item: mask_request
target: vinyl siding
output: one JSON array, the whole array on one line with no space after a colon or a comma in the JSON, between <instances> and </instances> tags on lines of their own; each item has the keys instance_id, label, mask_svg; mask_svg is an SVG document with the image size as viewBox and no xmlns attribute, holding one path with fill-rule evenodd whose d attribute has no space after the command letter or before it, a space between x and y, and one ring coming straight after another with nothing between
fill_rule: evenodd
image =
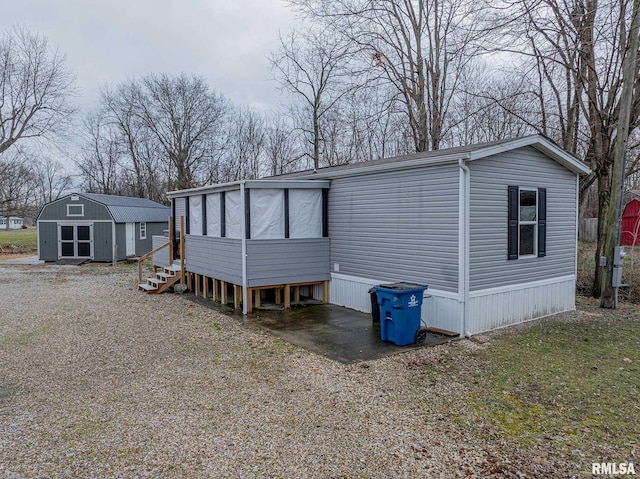
<instances>
[{"instance_id":1,"label":"vinyl siding","mask_svg":"<svg viewBox=\"0 0 640 479\"><path fill-rule=\"evenodd\" d=\"M458 211L459 169L456 164L379 173L361 176L333 179L329 194L329 235L331 239L331 258L332 272L360 277L419 282L444 291L457 291L458 273ZM334 269L337 262L339 270Z\"/></svg>"},{"instance_id":2,"label":"vinyl siding","mask_svg":"<svg viewBox=\"0 0 640 479\"><path fill-rule=\"evenodd\" d=\"M224 238L215 238L204 236L186 235L185 244L185 270L191 272L203 275L235 284L242 284L242 249L241 240Z\"/></svg>"},{"instance_id":3,"label":"vinyl siding","mask_svg":"<svg viewBox=\"0 0 640 479\"><path fill-rule=\"evenodd\" d=\"M50 203L44 206L38 218L40 220L75 221L111 220L112 218L106 207L88 199L81 197L76 201L72 201L70 196ZM84 205L84 216L67 216L67 205Z\"/></svg>"},{"instance_id":4,"label":"vinyl siding","mask_svg":"<svg viewBox=\"0 0 640 479\"><path fill-rule=\"evenodd\" d=\"M576 175L530 146L469 163L470 179L470 291L524 283L575 274L576 242ZM540 258L525 258L507 261L508 207L507 189L509 185L547 188L547 256Z\"/></svg>"},{"instance_id":5,"label":"vinyl siding","mask_svg":"<svg viewBox=\"0 0 640 479\"><path fill-rule=\"evenodd\" d=\"M329 238L320 238L318 239L293 239L271 240L247 240L247 266L248 286L261 286L288 283L294 283L329 280Z\"/></svg>"},{"instance_id":6,"label":"vinyl siding","mask_svg":"<svg viewBox=\"0 0 640 479\"><path fill-rule=\"evenodd\" d=\"M38 222L39 259L45 261L58 261L58 238L57 223L53 222Z\"/></svg>"}]
</instances>

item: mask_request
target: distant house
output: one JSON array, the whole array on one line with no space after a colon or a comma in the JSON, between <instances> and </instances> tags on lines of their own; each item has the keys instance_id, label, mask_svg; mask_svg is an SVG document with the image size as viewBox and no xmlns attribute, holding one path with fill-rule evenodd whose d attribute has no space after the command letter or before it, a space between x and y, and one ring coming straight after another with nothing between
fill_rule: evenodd
<instances>
[{"instance_id":1,"label":"distant house","mask_svg":"<svg viewBox=\"0 0 640 479\"><path fill-rule=\"evenodd\" d=\"M14 216L9 216L9 225L8 229L22 229L24 224L23 218ZM7 216L0 216L0 230L7 229Z\"/></svg>"},{"instance_id":2,"label":"distant house","mask_svg":"<svg viewBox=\"0 0 640 479\"><path fill-rule=\"evenodd\" d=\"M303 289L311 297L362 311L371 311L369 289L376 284L403 281L427 284L430 297L423 305L422 318L431 326L464 334L473 334L548 315L575 309L579 177L591 171L581 161L541 136L527 137L302 172L263 180L243 181L169 193L177 228L183 216L185 220L185 272L195 276L195 286L213 284L214 297L226 298L226 285L233 284L236 307L241 300L245 313L261 300L262 289L275 289L276 303L283 293L285 304ZM154 263L161 266L169 263L166 251L154 256ZM167 240L157 237L158 246Z\"/></svg>"},{"instance_id":3,"label":"distant house","mask_svg":"<svg viewBox=\"0 0 640 479\"><path fill-rule=\"evenodd\" d=\"M86 258L94 261L107 262L142 255L152 250L152 235L162 235L167 228L171 209L147 199L97 194L77 193L68 195L47 204L43 207L37 219L39 259L46 261L56 261L63 258Z\"/></svg>"}]
</instances>

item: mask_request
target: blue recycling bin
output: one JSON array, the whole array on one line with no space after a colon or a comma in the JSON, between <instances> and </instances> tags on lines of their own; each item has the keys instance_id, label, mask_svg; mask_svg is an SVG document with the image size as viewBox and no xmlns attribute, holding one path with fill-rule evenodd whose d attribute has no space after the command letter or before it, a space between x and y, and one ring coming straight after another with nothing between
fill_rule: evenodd
<instances>
[{"instance_id":1,"label":"blue recycling bin","mask_svg":"<svg viewBox=\"0 0 640 479\"><path fill-rule=\"evenodd\" d=\"M410 283L400 282L391 284L382 284L371 288L377 292L378 303L380 310L380 322L381 340L389 341L401 346L415 343L416 335L421 325L421 311L423 300L423 295L428 286Z\"/></svg>"}]
</instances>

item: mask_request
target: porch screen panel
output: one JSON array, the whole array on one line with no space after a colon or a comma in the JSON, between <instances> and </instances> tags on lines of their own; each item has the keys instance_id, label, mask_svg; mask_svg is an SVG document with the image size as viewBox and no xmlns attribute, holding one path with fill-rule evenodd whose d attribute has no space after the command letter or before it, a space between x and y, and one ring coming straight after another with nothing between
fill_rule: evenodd
<instances>
[{"instance_id":1,"label":"porch screen panel","mask_svg":"<svg viewBox=\"0 0 640 479\"><path fill-rule=\"evenodd\" d=\"M189 197L189 233L192 235L202 235L202 204L201 195L197 195Z\"/></svg>"},{"instance_id":2,"label":"porch screen panel","mask_svg":"<svg viewBox=\"0 0 640 479\"><path fill-rule=\"evenodd\" d=\"M213 194L208 194L206 197L207 221L207 236L220 237L221 232L220 223L220 193L215 193Z\"/></svg>"},{"instance_id":3,"label":"porch screen panel","mask_svg":"<svg viewBox=\"0 0 640 479\"><path fill-rule=\"evenodd\" d=\"M250 196L251 239L284 239L284 191L281 189L250 189Z\"/></svg>"},{"instance_id":4,"label":"porch screen panel","mask_svg":"<svg viewBox=\"0 0 640 479\"><path fill-rule=\"evenodd\" d=\"M289 232L290 238L322 238L322 190L308 189L291 189L289 192Z\"/></svg>"},{"instance_id":5,"label":"porch screen panel","mask_svg":"<svg viewBox=\"0 0 640 479\"><path fill-rule=\"evenodd\" d=\"M242 210L241 196L239 191L227 191L225 194L225 221L226 237L228 238L241 239L242 229L242 223L244 220L244 214Z\"/></svg>"}]
</instances>

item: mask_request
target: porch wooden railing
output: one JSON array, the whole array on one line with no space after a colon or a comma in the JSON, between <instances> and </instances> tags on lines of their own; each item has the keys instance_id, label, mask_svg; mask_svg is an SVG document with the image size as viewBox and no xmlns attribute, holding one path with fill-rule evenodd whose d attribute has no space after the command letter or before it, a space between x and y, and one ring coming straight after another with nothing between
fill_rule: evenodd
<instances>
[{"instance_id":1,"label":"porch wooden railing","mask_svg":"<svg viewBox=\"0 0 640 479\"><path fill-rule=\"evenodd\" d=\"M173 239L174 235L173 226L173 219L171 216L169 219L169 238L168 242L162 245L143 255L137 259L138 267L138 282L142 284L143 280L142 263L147 259L151 258L154 254L168 247L169 249L169 266L171 266L173 262ZM183 236L181 233L181 244L183 243ZM182 223L181 225L181 231L182 233ZM181 262L185 261L182 258ZM180 247L183 249L183 246Z\"/></svg>"}]
</instances>

